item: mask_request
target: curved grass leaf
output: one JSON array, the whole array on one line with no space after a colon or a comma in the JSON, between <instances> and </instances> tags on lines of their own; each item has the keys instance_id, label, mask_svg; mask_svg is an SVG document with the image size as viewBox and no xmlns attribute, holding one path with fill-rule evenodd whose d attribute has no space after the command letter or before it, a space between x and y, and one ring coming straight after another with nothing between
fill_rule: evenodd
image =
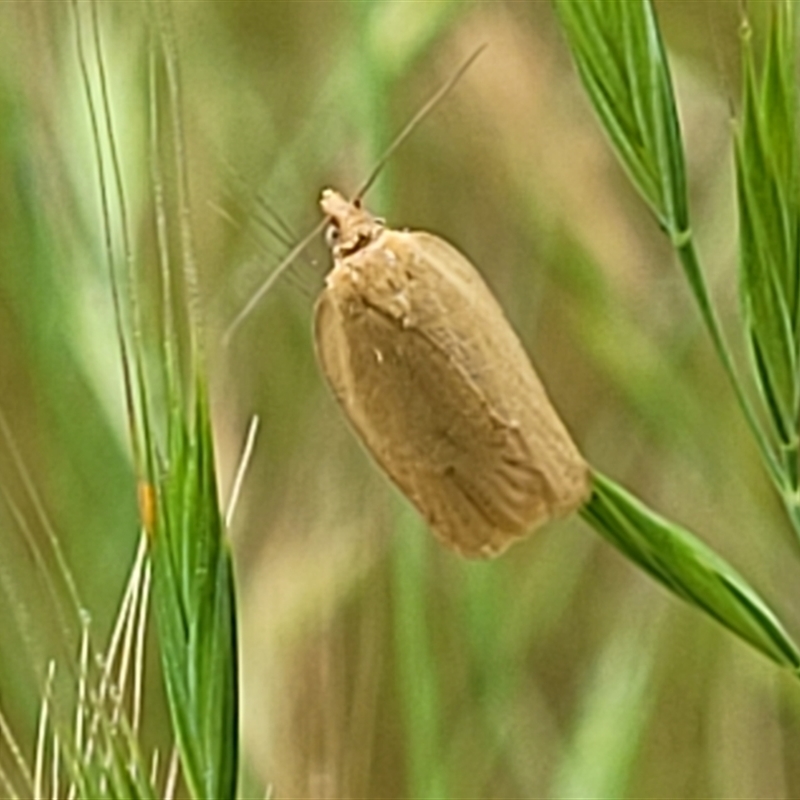
<instances>
[{"instance_id":1,"label":"curved grass leaf","mask_svg":"<svg viewBox=\"0 0 800 800\"><path fill-rule=\"evenodd\" d=\"M599 533L631 560L677 596L712 617L779 665L797 671L800 667L800 650L768 606L741 576L724 560L687 530L657 514L609 478L595 471L593 495L580 513Z\"/></svg>"}]
</instances>

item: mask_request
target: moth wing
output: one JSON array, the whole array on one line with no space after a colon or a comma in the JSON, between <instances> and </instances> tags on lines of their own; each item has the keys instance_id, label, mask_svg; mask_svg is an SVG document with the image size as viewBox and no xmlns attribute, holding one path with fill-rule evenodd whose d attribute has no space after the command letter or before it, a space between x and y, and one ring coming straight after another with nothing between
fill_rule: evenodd
<instances>
[{"instance_id":1,"label":"moth wing","mask_svg":"<svg viewBox=\"0 0 800 800\"><path fill-rule=\"evenodd\" d=\"M319 360L333 391L356 432L383 469L416 506L443 543L468 557L485 557L498 554L530 527L547 519L542 477L528 465L523 438L489 418L481 398L442 352L415 329L403 330L396 321L371 308L353 319L341 314L334 297L323 291L315 311L315 333Z\"/></svg>"},{"instance_id":2,"label":"moth wing","mask_svg":"<svg viewBox=\"0 0 800 800\"><path fill-rule=\"evenodd\" d=\"M314 310L314 334L316 354L323 372L337 400L343 404L347 393L348 375L348 354L349 348L341 315L328 290L323 290L317 300Z\"/></svg>"},{"instance_id":3,"label":"moth wing","mask_svg":"<svg viewBox=\"0 0 800 800\"><path fill-rule=\"evenodd\" d=\"M434 347L446 354L452 368L461 372L463 378L482 399L485 415L492 420L493 436L498 440L494 449L501 457L501 462L487 477L495 476L497 492L495 498L507 498L506 507L510 509L521 502L521 495L546 497L548 502L546 519L564 516L576 509L589 497L591 487L588 468L551 402L525 350L497 300L478 271L463 254L445 240L431 233L405 234L413 251L415 281L412 285L413 301L418 330ZM469 471L463 479L468 482L473 493L481 492L481 485L473 482Z\"/></svg>"},{"instance_id":4,"label":"moth wing","mask_svg":"<svg viewBox=\"0 0 800 800\"><path fill-rule=\"evenodd\" d=\"M551 498L546 480L533 461L525 440L518 429L492 414L478 386L470 379L468 370L460 369L448 352L443 351L418 331L405 331L404 358L412 365L416 363L430 371L432 377L424 383L431 393L427 401L436 405L438 412L427 434L429 441L427 452L423 456L432 474L416 488L436 516L430 523L439 536L466 555L479 556L496 555L532 528L548 521Z\"/></svg>"},{"instance_id":5,"label":"moth wing","mask_svg":"<svg viewBox=\"0 0 800 800\"><path fill-rule=\"evenodd\" d=\"M315 309L315 337L319 362L352 427L380 466L413 502L441 541L467 557L484 557L498 554L530 529L576 508L588 492L588 470L551 405L519 340L477 270L453 246L431 234L385 231L379 247L367 248L349 257L346 270L337 265ZM364 275L357 283L349 275Z\"/></svg>"}]
</instances>

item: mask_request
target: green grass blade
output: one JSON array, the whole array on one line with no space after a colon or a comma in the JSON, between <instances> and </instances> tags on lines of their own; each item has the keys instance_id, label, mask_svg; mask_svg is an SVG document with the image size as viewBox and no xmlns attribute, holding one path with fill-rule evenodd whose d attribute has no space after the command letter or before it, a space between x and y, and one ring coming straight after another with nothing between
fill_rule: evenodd
<instances>
[{"instance_id":1,"label":"green grass blade","mask_svg":"<svg viewBox=\"0 0 800 800\"><path fill-rule=\"evenodd\" d=\"M740 248L740 291L752 352L756 381L777 437L785 449L796 453L797 439L798 380L797 375L798 316L797 237L800 218L797 195L798 159L796 136L796 87L794 78L793 15L790 4L781 4L772 17L768 42L760 75L756 64L749 31L743 36L744 82L741 120L737 131L735 148Z\"/></svg>"},{"instance_id":2,"label":"green grass blade","mask_svg":"<svg viewBox=\"0 0 800 800\"><path fill-rule=\"evenodd\" d=\"M734 382L738 386L728 351L720 332L699 262L694 253L691 239L683 146L668 61L653 8L650 0L594 0L590 2L575 0L554 0L555 9L587 92L624 168L668 235L679 256L684 272L720 355Z\"/></svg>"},{"instance_id":3,"label":"green grass blade","mask_svg":"<svg viewBox=\"0 0 800 800\"><path fill-rule=\"evenodd\" d=\"M398 528L395 543L393 586L394 633L398 663L397 672L398 688L407 733L405 740L409 796L420 798L449 797L443 756L442 727L438 668L431 645L432 632L427 625L428 617L425 573L429 534L417 517L404 505L398 512Z\"/></svg>"},{"instance_id":4,"label":"green grass blade","mask_svg":"<svg viewBox=\"0 0 800 800\"><path fill-rule=\"evenodd\" d=\"M646 0L576 2L572 0L554 0L554 4L583 82L608 135L631 179L673 241L677 243L687 235L688 220L683 149L668 63L651 3Z\"/></svg>"},{"instance_id":5,"label":"green grass blade","mask_svg":"<svg viewBox=\"0 0 800 800\"><path fill-rule=\"evenodd\" d=\"M158 327L157 316L142 314L135 270L138 263L129 232L129 218L113 121L97 5L89 5L99 99L94 99L77 3L73 5L77 41L100 177L103 218L134 463L140 482L143 521L149 535L153 575L152 601L159 627L159 639L167 694L187 785L195 798L235 797L238 753L237 663L232 568L217 500L213 445L207 406L207 388L200 375L200 357L193 338L200 315L188 312L190 349L179 366L170 361L172 352L179 353L179 301L191 306L196 293L192 268L180 272L173 283L183 291L167 297L174 303L164 328ZM139 757L135 735L113 706L111 712L101 706L97 714L97 751L103 758L82 781L96 797L99 792L111 797L155 797ZM180 181L178 218L182 245L189 234L187 187ZM156 336L168 340L152 361L145 341L144 319L153 320ZM124 257L118 265L112 245L112 209L117 209ZM193 401L185 402L179 379L171 380L171 370L190 376ZM104 144L111 154L113 191L108 191L102 169ZM175 77L169 69L171 110L179 116ZM163 401L150 378L153 373L163 376L168 397ZM165 231L166 211L156 203L163 216L157 225L159 236ZM176 146L175 156L184 172L183 146ZM193 265L188 245L181 252L189 266ZM175 63L174 51L165 51L167 66Z\"/></svg>"},{"instance_id":6,"label":"green grass blade","mask_svg":"<svg viewBox=\"0 0 800 800\"><path fill-rule=\"evenodd\" d=\"M581 708L567 742L566 753L562 759L550 794L554 797L582 799L624 797L635 768L635 762L651 717L655 698L653 669L657 661L656 641L660 627L660 619L654 620L652 604L636 607L632 615L628 611L597 658L592 660L592 671L580 701Z\"/></svg>"},{"instance_id":7,"label":"green grass blade","mask_svg":"<svg viewBox=\"0 0 800 800\"><path fill-rule=\"evenodd\" d=\"M651 0L591 0L552 0L585 88L624 168L670 238L703 319L772 479L782 489L785 484L783 470L742 386L732 357L716 315L693 240L687 198L685 163L679 122L668 61Z\"/></svg>"},{"instance_id":8,"label":"green grass blade","mask_svg":"<svg viewBox=\"0 0 800 800\"><path fill-rule=\"evenodd\" d=\"M157 618L167 692L186 777L194 798L234 797L236 784L238 757L238 672L236 627L231 554L223 536L223 527L217 503L212 441L203 385L197 388L196 419L191 429L179 424L177 433L172 436L171 470L164 478L151 548L154 572L153 605Z\"/></svg>"},{"instance_id":9,"label":"green grass blade","mask_svg":"<svg viewBox=\"0 0 800 800\"><path fill-rule=\"evenodd\" d=\"M581 513L585 520L599 533L631 560L677 596L709 615L750 644L777 664L795 670L800 669L800 650L764 601L732 567L686 529L660 516L607 477L595 471L593 495Z\"/></svg>"},{"instance_id":10,"label":"green grass blade","mask_svg":"<svg viewBox=\"0 0 800 800\"><path fill-rule=\"evenodd\" d=\"M149 64L151 173L163 303L156 368L167 397L156 409L164 425L146 424L150 405L146 402L142 428L165 431L162 443L146 436L147 481L155 496L155 516L149 529L153 570L152 606L156 615L167 696L185 779L193 798L233 798L237 790L239 746L237 633L232 559L219 506L207 383L203 376L202 316L200 303L181 103L181 83L175 29L169 5L153 7L153 23L158 35L152 43ZM174 174L177 186L173 205L168 205L163 176ZM163 122L158 113L161 76L164 80L168 112ZM170 261L169 252L181 253L181 269ZM160 147L162 123L168 147Z\"/></svg>"}]
</instances>

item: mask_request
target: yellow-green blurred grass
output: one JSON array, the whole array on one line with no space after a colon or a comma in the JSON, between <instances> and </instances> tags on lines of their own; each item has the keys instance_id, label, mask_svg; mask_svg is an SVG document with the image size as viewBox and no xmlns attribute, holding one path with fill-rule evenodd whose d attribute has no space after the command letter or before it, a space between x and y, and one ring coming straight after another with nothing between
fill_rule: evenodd
<instances>
[{"instance_id":1,"label":"yellow-green blurred grass","mask_svg":"<svg viewBox=\"0 0 800 800\"><path fill-rule=\"evenodd\" d=\"M452 796L554 796L599 762L608 772L594 783L638 796L791 796L800 783L795 690L737 641L661 593L575 520L545 531L494 564L466 565L439 549L352 439L315 371L310 334L310 296L327 266L320 246L317 266L299 264L247 321L227 352L218 348L220 332L278 258L252 242L253 217L228 165L302 233L316 221L318 192L325 184L352 191L394 131L479 42L490 46L453 94L398 153L370 202L395 225L428 229L453 241L472 258L495 289L543 375L554 401L590 460L696 531L739 566L797 630L795 568L785 525L668 247L622 176L590 112L546 3L458 3L397 74L378 72L389 45L364 46L392 4L275 3L175 3L202 289L209 313L214 417L222 477L229 483L250 413L262 416L260 436L232 533L241 578L244 742L254 788L272 781L276 796L386 796L441 787ZM54 3L1 7L0 121L0 240L0 366L2 401L100 629L107 624L133 553L136 528L132 475L120 434L122 412L98 238L84 120L77 110L76 70L66 15ZM726 91L737 86L735 43L698 43L697 28L722 18L731 38L730 3L699 12L699 3L663 4L667 41L677 52L676 77L689 154L697 237L726 320L736 314L734 228ZM128 111L120 121L120 145L138 153L146 84L135 44L143 15L132 3L102 6L116 98ZM0 701L28 743L37 691L18 642L0 628ZM630 685L639 695L593 716L587 710ZM23 586L32 586L32 564L20 553L12 565ZM19 492L6 452L0 451L3 481ZM15 525L2 517L3 555ZM221 204L239 221L232 226L213 208ZM612 746L621 728L632 753ZM408 681L432 693L415 702ZM152 236L143 221L136 235L142 246ZM601 734L586 735L590 717Z\"/></svg>"}]
</instances>

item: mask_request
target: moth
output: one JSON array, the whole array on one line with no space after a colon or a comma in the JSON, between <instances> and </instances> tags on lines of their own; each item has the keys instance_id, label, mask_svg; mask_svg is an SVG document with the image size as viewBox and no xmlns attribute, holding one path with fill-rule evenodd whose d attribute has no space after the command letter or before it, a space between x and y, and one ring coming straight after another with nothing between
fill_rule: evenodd
<instances>
[{"instance_id":1,"label":"moth","mask_svg":"<svg viewBox=\"0 0 800 800\"><path fill-rule=\"evenodd\" d=\"M326 237L334 262L314 309L314 337L319 364L348 421L374 459L417 508L437 537L446 545L467 558L492 557L544 523L567 515L582 506L591 493L590 470L554 409L524 349L494 296L469 260L445 240L427 232L392 230L355 202L328 188L322 194L321 207L329 222Z\"/></svg>"}]
</instances>

